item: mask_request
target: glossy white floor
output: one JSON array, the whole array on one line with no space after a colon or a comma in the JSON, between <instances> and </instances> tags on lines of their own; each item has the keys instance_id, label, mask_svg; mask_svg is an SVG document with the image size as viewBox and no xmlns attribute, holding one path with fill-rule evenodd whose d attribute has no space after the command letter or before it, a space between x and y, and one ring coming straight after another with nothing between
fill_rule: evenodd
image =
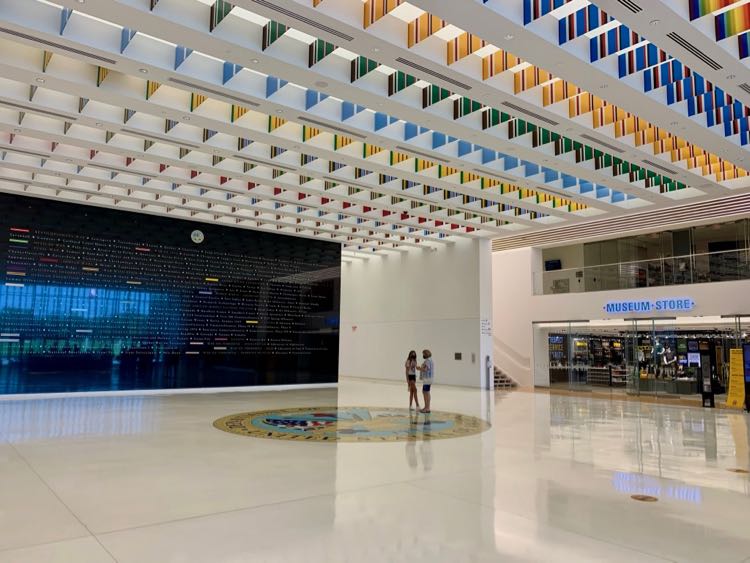
<instances>
[{"instance_id":1,"label":"glossy white floor","mask_svg":"<svg viewBox=\"0 0 750 563\"><path fill-rule=\"evenodd\" d=\"M434 408L491 417L494 428L480 436L418 443L303 443L254 439L214 430L211 422L222 415L265 408L322 405L406 406L403 385L347 380L336 390L150 397L85 398L0 402L0 562L126 563L300 561L665 561L738 562L750 558L750 478L727 469L749 467L749 417L727 412L526 393L494 394L455 388L434 388ZM631 501L633 493L659 497L655 504Z\"/></svg>"}]
</instances>

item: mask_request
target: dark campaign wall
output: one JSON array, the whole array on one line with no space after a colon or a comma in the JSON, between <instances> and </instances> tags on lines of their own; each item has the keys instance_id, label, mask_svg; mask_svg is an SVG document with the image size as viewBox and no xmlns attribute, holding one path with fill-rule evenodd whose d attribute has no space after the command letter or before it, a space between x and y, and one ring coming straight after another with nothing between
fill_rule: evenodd
<instances>
[{"instance_id":1,"label":"dark campaign wall","mask_svg":"<svg viewBox=\"0 0 750 563\"><path fill-rule=\"evenodd\" d=\"M120 211L0 194L0 262L5 281L0 287L0 393L12 393L231 386L336 382L337 378L340 271L340 245L332 243ZM205 237L199 244L190 235L198 229Z\"/></svg>"}]
</instances>

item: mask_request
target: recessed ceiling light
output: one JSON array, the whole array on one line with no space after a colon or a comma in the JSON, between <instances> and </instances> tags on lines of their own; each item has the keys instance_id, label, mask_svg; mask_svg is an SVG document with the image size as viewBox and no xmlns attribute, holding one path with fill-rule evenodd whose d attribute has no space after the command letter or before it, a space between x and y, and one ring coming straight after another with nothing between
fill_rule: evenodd
<instances>
[{"instance_id":1,"label":"recessed ceiling light","mask_svg":"<svg viewBox=\"0 0 750 563\"><path fill-rule=\"evenodd\" d=\"M660 24L660 20L658 19L654 19L649 22L650 25L655 26Z\"/></svg>"},{"instance_id":2,"label":"recessed ceiling light","mask_svg":"<svg viewBox=\"0 0 750 563\"><path fill-rule=\"evenodd\" d=\"M381 51L380 50L380 49L376 47L377 48L373 48L372 51L376 53Z\"/></svg>"},{"instance_id":3,"label":"recessed ceiling light","mask_svg":"<svg viewBox=\"0 0 750 563\"><path fill-rule=\"evenodd\" d=\"M504 37L505 40L510 40L514 39L514 35L512 34L506 34Z\"/></svg>"},{"instance_id":4,"label":"recessed ceiling light","mask_svg":"<svg viewBox=\"0 0 750 563\"><path fill-rule=\"evenodd\" d=\"M34 80L38 83L42 84L46 82L47 81L43 78L37 78Z\"/></svg>"},{"instance_id":5,"label":"recessed ceiling light","mask_svg":"<svg viewBox=\"0 0 750 563\"><path fill-rule=\"evenodd\" d=\"M138 69L140 73L147 74L149 72L148 69L144 68L140 68Z\"/></svg>"},{"instance_id":6,"label":"recessed ceiling light","mask_svg":"<svg viewBox=\"0 0 750 563\"><path fill-rule=\"evenodd\" d=\"M283 110L279 109L278 109L274 111L276 112L275 113L279 114L283 113Z\"/></svg>"},{"instance_id":7,"label":"recessed ceiling light","mask_svg":"<svg viewBox=\"0 0 750 563\"><path fill-rule=\"evenodd\" d=\"M251 59L251 61L253 64L257 64L259 63L259 59L255 58Z\"/></svg>"}]
</instances>

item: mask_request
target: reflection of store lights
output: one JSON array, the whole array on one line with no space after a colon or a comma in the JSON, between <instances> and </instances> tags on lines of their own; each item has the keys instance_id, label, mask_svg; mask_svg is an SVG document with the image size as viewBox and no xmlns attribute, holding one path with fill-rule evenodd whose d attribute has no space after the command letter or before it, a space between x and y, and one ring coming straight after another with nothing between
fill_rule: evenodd
<instances>
[{"instance_id":1,"label":"reflection of store lights","mask_svg":"<svg viewBox=\"0 0 750 563\"><path fill-rule=\"evenodd\" d=\"M696 487L684 485L675 485L663 486L661 482L656 478L636 473L624 472L614 472L612 482L614 489L619 492L629 494L640 494L660 497L664 497L676 500L696 504L702 504L702 493L700 487Z\"/></svg>"}]
</instances>

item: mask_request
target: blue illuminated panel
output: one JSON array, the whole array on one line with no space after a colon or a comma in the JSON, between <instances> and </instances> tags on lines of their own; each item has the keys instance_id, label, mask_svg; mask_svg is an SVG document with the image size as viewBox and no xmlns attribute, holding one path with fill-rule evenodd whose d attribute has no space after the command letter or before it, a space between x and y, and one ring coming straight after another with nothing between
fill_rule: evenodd
<instances>
[{"instance_id":1,"label":"blue illuminated panel","mask_svg":"<svg viewBox=\"0 0 750 563\"><path fill-rule=\"evenodd\" d=\"M0 393L207 387L335 382L338 370L338 345L340 248L338 244L145 215L0 194L0 265L3 282L0 286ZM200 230L205 238L200 244L190 240L194 230Z\"/></svg>"}]
</instances>

